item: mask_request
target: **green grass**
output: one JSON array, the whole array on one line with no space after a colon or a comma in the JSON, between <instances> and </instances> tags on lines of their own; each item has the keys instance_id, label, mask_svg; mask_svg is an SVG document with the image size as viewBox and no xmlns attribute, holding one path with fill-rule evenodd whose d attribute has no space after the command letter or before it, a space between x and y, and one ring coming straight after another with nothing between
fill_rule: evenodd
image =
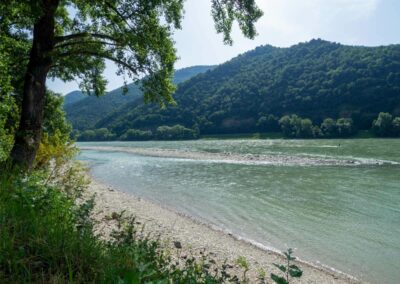
<instances>
[{"instance_id":1,"label":"green grass","mask_svg":"<svg viewBox=\"0 0 400 284\"><path fill-rule=\"evenodd\" d=\"M94 223L90 217L90 213L93 206L93 200L80 201L78 206L74 195L67 194L55 186L47 185L45 177L42 173L31 173L29 177L3 172L0 176L0 283L189 283L221 283L228 280L224 265L221 269L212 265L213 261L205 256L197 261L192 257L175 260L164 250L160 246L159 242L140 235L134 225L134 219L130 217L118 217L118 229L113 232L109 240L103 240L93 233Z\"/></svg>"}]
</instances>

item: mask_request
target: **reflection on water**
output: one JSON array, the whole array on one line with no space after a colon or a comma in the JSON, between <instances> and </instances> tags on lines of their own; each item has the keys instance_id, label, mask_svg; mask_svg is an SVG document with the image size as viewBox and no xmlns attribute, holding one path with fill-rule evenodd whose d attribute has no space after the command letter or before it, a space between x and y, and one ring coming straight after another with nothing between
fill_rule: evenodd
<instances>
[{"instance_id":1,"label":"reflection on water","mask_svg":"<svg viewBox=\"0 0 400 284\"><path fill-rule=\"evenodd\" d=\"M181 159L165 157L155 157L118 152L96 151L83 151L80 158L91 162L93 175L99 180L140 196L150 199L215 224L234 233L268 246L283 250L288 246L297 248L296 254L308 261L319 262L375 283L395 283L400 276L400 191L400 167L394 163L400 162L400 140L367 139L369 140L232 140L169 142L127 142L81 143L82 146L115 146L120 147L169 149L192 152L232 153L241 154L272 154L322 156L336 159L353 158L391 161L395 164L360 166L284 166L219 163L196 159Z\"/></svg>"}]
</instances>

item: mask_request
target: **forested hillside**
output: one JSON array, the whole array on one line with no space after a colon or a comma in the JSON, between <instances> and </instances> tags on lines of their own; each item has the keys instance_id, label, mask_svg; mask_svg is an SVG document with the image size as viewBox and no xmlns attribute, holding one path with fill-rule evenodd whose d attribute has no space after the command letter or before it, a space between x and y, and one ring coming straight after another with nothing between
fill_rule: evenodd
<instances>
[{"instance_id":1,"label":"forested hillside","mask_svg":"<svg viewBox=\"0 0 400 284\"><path fill-rule=\"evenodd\" d=\"M346 46L321 40L313 40L287 48L277 48L270 46L262 46L239 56L206 73L198 75L180 85L174 96L178 105L162 109L157 105L145 105L140 102L126 104L108 116L104 116L93 128L106 128L119 138L130 129L156 131L159 126L171 126L179 124L200 134L233 133L283 130L285 121L278 122L283 116L295 114L304 119L308 119L304 124L311 129L313 125L320 127L325 118L342 119L337 123L344 124L351 123L351 129L370 129L373 121L380 112L386 112L398 117L400 113L400 45L377 47ZM314 130L313 135L318 137L320 129Z\"/></svg>"},{"instance_id":2,"label":"forested hillside","mask_svg":"<svg viewBox=\"0 0 400 284\"><path fill-rule=\"evenodd\" d=\"M64 106L66 106L70 104L73 104L87 97L80 91L73 91L69 93L64 97Z\"/></svg>"},{"instance_id":3,"label":"forested hillside","mask_svg":"<svg viewBox=\"0 0 400 284\"><path fill-rule=\"evenodd\" d=\"M115 112L119 114L119 109L129 103L134 103L138 99L142 98L142 92L137 84L132 83L127 86L128 90L126 94L123 94L123 87L114 90L101 97L91 96L86 96L79 91L72 92L66 95L64 101L64 107L66 111L68 120L72 123L74 129L78 130L93 129L100 120ZM213 68L213 66L194 66L192 67L184 68L176 71L174 77L174 83L178 84L198 74Z\"/></svg>"}]
</instances>

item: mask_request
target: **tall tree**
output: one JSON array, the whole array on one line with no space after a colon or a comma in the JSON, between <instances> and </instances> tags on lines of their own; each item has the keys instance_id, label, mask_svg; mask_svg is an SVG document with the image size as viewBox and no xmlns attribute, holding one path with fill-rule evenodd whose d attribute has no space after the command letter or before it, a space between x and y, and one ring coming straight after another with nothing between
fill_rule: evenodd
<instances>
[{"instance_id":1,"label":"tall tree","mask_svg":"<svg viewBox=\"0 0 400 284\"><path fill-rule=\"evenodd\" d=\"M389 113L383 112L382 111L374 121L373 120L372 128L376 135L383 137L391 136L392 132L392 122L393 116Z\"/></svg>"},{"instance_id":2,"label":"tall tree","mask_svg":"<svg viewBox=\"0 0 400 284\"><path fill-rule=\"evenodd\" d=\"M173 102L171 95L174 89L171 79L176 58L172 37L173 30L181 27L184 0L5 0L0 2L0 36L18 42L26 43L28 47L25 54L18 58L22 84L14 90L21 95L21 114L19 126L11 154L11 158L14 163L28 168L32 166L41 137L42 131L46 89L46 78L57 77L66 81L80 78L82 89L100 95L105 92L106 81L102 74L105 67L105 60L113 61L118 67L118 73L133 81L145 78L143 85L146 101L153 101L162 104ZM254 24L262 15L254 0L211 0L213 16L217 32L223 34L225 43L232 44L230 34L235 19L245 36L252 38L256 35ZM13 49L11 44L8 48Z\"/></svg>"}]
</instances>

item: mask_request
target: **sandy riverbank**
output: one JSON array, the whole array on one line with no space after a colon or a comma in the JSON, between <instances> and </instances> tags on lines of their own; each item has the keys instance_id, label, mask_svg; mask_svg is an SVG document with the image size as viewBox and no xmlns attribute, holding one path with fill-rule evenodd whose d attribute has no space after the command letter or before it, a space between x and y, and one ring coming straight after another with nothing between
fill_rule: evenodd
<instances>
[{"instance_id":1,"label":"sandy riverbank","mask_svg":"<svg viewBox=\"0 0 400 284\"><path fill-rule=\"evenodd\" d=\"M93 180L88 192L96 194L96 204L94 212L95 218L100 221L97 229L104 234L109 233L113 221L109 218L114 212L118 213L124 210L126 214L136 216L138 225L145 225L144 232L156 238L160 236L164 246L168 247L175 251L174 242L180 242L183 248L178 252L181 256L186 255L199 255L204 251L209 254L221 264L226 260L234 266L230 269L231 274L239 273L240 269L234 264L240 255L245 257L250 265L249 277L252 283L256 283L258 272L261 267L268 275L272 272L279 273L272 263L283 263L282 256L274 252L261 249L251 244L236 238L217 229L157 204L142 199ZM318 268L304 263L298 263L304 272L300 281L294 281L290 283L361 283L343 274L322 268Z\"/></svg>"}]
</instances>

